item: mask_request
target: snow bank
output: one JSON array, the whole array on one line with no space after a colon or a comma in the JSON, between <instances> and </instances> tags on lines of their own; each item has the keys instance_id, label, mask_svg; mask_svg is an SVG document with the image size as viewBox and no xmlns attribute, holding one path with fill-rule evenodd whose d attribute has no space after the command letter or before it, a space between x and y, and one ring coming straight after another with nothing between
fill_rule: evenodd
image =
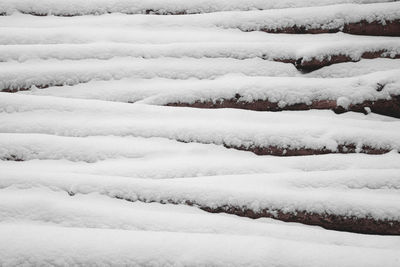
<instances>
[{"instance_id":1,"label":"snow bank","mask_svg":"<svg viewBox=\"0 0 400 267\"><path fill-rule=\"evenodd\" d=\"M10 14L14 12L32 13L42 15L46 14L61 15L83 15L88 14L119 13L137 14L156 13L160 14L201 13L220 11L239 10L247 10L270 9L294 7L317 6L346 3L362 3L385 2L390 2L390 0L299 0L271 0L267 1L259 0L212 0L194 0L190 1L176 0L161 0L145 1L135 0L131 1L123 0L92 0L88 1L76 0L71 0L67 2L60 0L55 1L43 0L5 0L0 3L0 13Z\"/></svg>"},{"instance_id":2,"label":"snow bank","mask_svg":"<svg viewBox=\"0 0 400 267\"><path fill-rule=\"evenodd\" d=\"M359 152L363 146L381 149L398 150L400 146L400 121L385 121L384 117L353 114L346 116L338 116L331 112L317 111L300 112L260 113L243 110L204 110L185 108L177 108L109 102L90 100L67 99L45 96L35 96L16 94L1 93L0 102L1 111L0 116L0 131L7 133L43 133L70 136L110 135L128 135L146 137L163 137L188 142L210 143L234 147L262 147L273 146L294 149L304 148L337 150L340 144L354 144Z\"/></svg>"}]
</instances>

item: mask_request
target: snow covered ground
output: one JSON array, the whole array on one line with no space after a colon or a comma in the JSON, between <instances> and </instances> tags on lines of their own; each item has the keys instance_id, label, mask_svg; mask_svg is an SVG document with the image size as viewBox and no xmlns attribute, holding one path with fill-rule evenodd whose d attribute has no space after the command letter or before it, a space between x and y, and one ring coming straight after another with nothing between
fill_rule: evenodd
<instances>
[{"instance_id":1,"label":"snow covered ground","mask_svg":"<svg viewBox=\"0 0 400 267\"><path fill-rule=\"evenodd\" d=\"M378 35L400 35L396 30L400 17L400 2L384 0L230 0L147 0L88 0L3 0L0 4L0 266L308 266L400 266L400 122L397 115L400 96L400 37L368 36L371 30ZM218 103L232 99L245 103L268 101L281 108L324 103L349 110L351 106L365 104L360 113L348 112L340 115L328 110L309 110L266 112L229 108L213 109L167 106L171 104ZM266 33L281 29L322 30L320 34ZM348 27L371 27L361 35L346 34ZM373 105L380 105L390 116L377 115Z\"/></svg>"}]
</instances>

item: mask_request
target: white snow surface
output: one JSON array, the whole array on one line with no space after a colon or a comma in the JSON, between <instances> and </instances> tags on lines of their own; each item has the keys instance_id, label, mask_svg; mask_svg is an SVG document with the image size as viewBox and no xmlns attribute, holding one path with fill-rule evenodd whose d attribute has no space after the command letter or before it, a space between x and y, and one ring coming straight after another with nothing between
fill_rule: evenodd
<instances>
[{"instance_id":1,"label":"white snow surface","mask_svg":"<svg viewBox=\"0 0 400 267\"><path fill-rule=\"evenodd\" d=\"M197 80L190 79L186 80L176 80L160 78L146 79L135 79L131 78L111 81L93 81L72 86L56 86L43 89L32 88L28 91L19 91L23 94L44 95L72 98L93 99L112 101L164 105L168 103L192 103L196 101L215 101L223 99L234 99L236 94L240 95L239 101L251 102L257 100L268 100L277 104L281 107L298 103L305 103L310 104L314 101L323 100L334 100L339 103L356 104L367 100L390 99L392 95L400 95L400 69L384 71L348 78L322 78L249 76L230 74L219 77L212 80L207 79ZM379 91L378 84L385 86Z\"/></svg>"},{"instance_id":2,"label":"white snow surface","mask_svg":"<svg viewBox=\"0 0 400 267\"><path fill-rule=\"evenodd\" d=\"M78 60L30 60L20 63L14 61L6 62L0 62L0 89L14 89L58 85L72 85L97 80L117 80L125 78L135 78L146 79L157 78L180 79L212 79L229 74L243 74L249 76L276 76L287 77L302 76L293 64L269 61L258 58L254 58L242 60L227 58L158 58L150 59L121 57L107 60L94 59ZM381 71L400 69L400 61L389 59L364 59L358 62L338 63L312 72L302 77L338 78L356 76Z\"/></svg>"},{"instance_id":3,"label":"white snow surface","mask_svg":"<svg viewBox=\"0 0 400 267\"><path fill-rule=\"evenodd\" d=\"M219 235L204 233L188 233L141 231L113 229L81 228L39 225L22 223L18 224L1 223L0 228L0 234L5 242L1 243L0 260L3 265L41 265L45 264L54 265L104 265L159 266L169 264L188 266L258 266L273 263L277 266L318 266L321 262L326 266L353 266L355 261L361 266L379 266L383 263L387 266L396 266L399 259L395 249L363 248L352 246L324 245L292 241L267 237L254 237L235 235Z\"/></svg>"},{"instance_id":4,"label":"white snow surface","mask_svg":"<svg viewBox=\"0 0 400 267\"><path fill-rule=\"evenodd\" d=\"M0 18L0 22L5 21L4 27L10 24L15 26L47 28L48 27L73 26L72 25L85 27L89 26L100 27L106 25L110 27L151 26L173 27L180 26L209 27L234 28L244 31L255 31L265 29L280 29L294 26L295 25L310 28L338 29L349 23L355 23L364 20L368 22L376 21L379 22L391 21L400 19L400 2L390 2L388 3L356 4L344 4L338 5L280 9L266 10L242 11L230 11L179 16L139 15L131 15L114 13L97 16L59 17L35 16L16 14L9 17L5 16Z\"/></svg>"},{"instance_id":5,"label":"white snow surface","mask_svg":"<svg viewBox=\"0 0 400 267\"><path fill-rule=\"evenodd\" d=\"M50 44L29 44L34 37L31 33L17 41L24 44L20 44L0 46L0 61L9 61L14 60L22 62L31 59L70 59L79 60L92 58L103 59L126 56L147 58L168 57L188 57L199 58L203 57L218 58L226 57L230 58L243 59L257 57L273 60L280 59L301 59L306 60L327 58L332 55L345 55L354 60L359 60L364 52L383 51L385 56L392 57L400 54L400 38L355 36L341 33L331 35L325 34L300 37L291 35L283 35L279 38L275 38L272 34L265 34L265 41L247 40L225 42L202 39L194 40L184 40L180 41L181 31L170 32L177 38L170 43L159 43L162 39L149 39L149 43L136 43L141 40L132 40L134 43L120 42L107 42L101 41L94 43ZM247 37L249 33L237 32L237 36ZM4 42L10 42L11 38L3 38ZM168 41L169 36L164 39ZM74 36L72 32L71 38Z\"/></svg>"},{"instance_id":6,"label":"white snow surface","mask_svg":"<svg viewBox=\"0 0 400 267\"><path fill-rule=\"evenodd\" d=\"M352 113L337 115L330 111L259 112L229 109L213 110L162 106L171 102L215 101L239 96L242 101L265 100L278 103L280 107L319 100L332 100L345 107L367 100L387 99L400 94L400 60L395 58L400 52L400 37L352 36L344 33L311 35L269 34L258 30L292 27L339 29L346 24L363 20L384 23L400 19L400 2L384 0L145 0L2 0L0 6L0 59L0 89L31 89L13 94L0 92L0 266L300 266L379 266L398 267L400 260L400 237L358 234L328 230L296 223L286 223L272 219L251 219L225 214L212 214L198 208L233 206L240 209L286 213L307 212L368 219L400 221L400 123L398 119L371 113L367 115ZM290 157L258 156L253 153L224 147L276 146L286 148L337 149L339 144L354 144L359 152L363 146L392 151L383 155L351 154L334 154ZM272 61L283 59L302 60L327 59L334 55L345 55L358 62L335 64L307 74L299 72L293 64ZM384 52L385 59L361 59L363 52ZM187 13L192 15L142 15L155 12L163 14ZM34 16L22 13L44 14L48 16Z\"/></svg>"},{"instance_id":7,"label":"white snow surface","mask_svg":"<svg viewBox=\"0 0 400 267\"><path fill-rule=\"evenodd\" d=\"M129 139L88 137L81 138L59 137L55 140L59 141L60 145L50 145L44 141L47 136L45 135L40 139L36 136L37 143L33 144L13 141L14 149L2 145L2 156L8 157L14 154L24 160L23 162L3 161L1 166L3 170L17 171L21 169L27 171L38 172L49 169L54 172L75 173L145 178L150 179L180 178L206 176L241 174L300 172L369 169L400 169L400 162L398 153L390 153L383 155L349 154L334 154L313 156L291 157L278 157L268 156L258 157L252 153L234 150L227 150L219 146L207 144L197 144L193 143L185 144L170 140L152 138L145 142L141 142L143 138L135 138L136 142ZM110 146L120 148L122 143L128 147L138 143L142 145L136 145L133 151L125 152L120 151L116 152ZM93 139L104 141L98 149L86 149ZM81 152L79 162L71 157ZM84 154L78 145L86 148ZM103 144L107 140L111 145ZM98 153L107 153L106 157ZM27 139L35 140L31 133L32 137ZM44 149L46 143L49 148Z\"/></svg>"},{"instance_id":8,"label":"white snow surface","mask_svg":"<svg viewBox=\"0 0 400 267\"><path fill-rule=\"evenodd\" d=\"M386 121L384 116L365 116L361 114L347 114L339 117L330 111L286 112L278 113L261 113L244 110L214 110L167 107L110 102L94 100L69 99L46 96L40 96L0 93L0 131L8 133L18 132L23 133L42 133L69 136L114 135L148 137L162 137L187 142L210 143L237 147L268 146L321 149L326 148L336 152L339 144L355 144L359 150L364 146L394 150L398 150L400 146L400 121Z\"/></svg>"},{"instance_id":9,"label":"white snow surface","mask_svg":"<svg viewBox=\"0 0 400 267\"><path fill-rule=\"evenodd\" d=\"M91 59L83 60L31 60L23 63L13 62L0 62L0 88L30 88L32 85L37 86L73 84L87 82L91 80L108 80L119 79L128 77L147 78L151 78L160 77L174 79L185 79L194 78L203 79L207 78L211 79L228 73L241 73L252 76L268 75L273 76L295 76L298 72L292 64L287 64L279 62L267 61L259 58L255 58L242 60L226 58L165 58L147 59L123 57L106 60Z\"/></svg>"},{"instance_id":10,"label":"white snow surface","mask_svg":"<svg viewBox=\"0 0 400 267\"><path fill-rule=\"evenodd\" d=\"M0 199L0 217L3 223L11 223L17 221L30 221L38 222L48 225L57 225L65 227L115 229L143 231L201 233L220 234L236 236L258 236L297 241L305 241L317 244L334 244L342 246L354 246L368 248L384 248L395 249L400 248L399 237L358 235L342 232L327 231L316 227L306 227L299 224L293 224L280 223L271 219L262 219L254 220L227 215L215 214L210 214L188 206L167 204L120 201L97 193L83 194L78 194L71 197L63 191L56 191L44 188L34 188L23 190L11 188L1 190Z\"/></svg>"},{"instance_id":11,"label":"white snow surface","mask_svg":"<svg viewBox=\"0 0 400 267\"><path fill-rule=\"evenodd\" d=\"M281 211L285 213L290 212L303 211L320 214L333 214L347 217L368 218L373 218L377 220L400 220L399 196L400 180L398 169L374 170L364 170L344 171L261 174L254 174L202 177L179 179L143 179L139 178L52 172L43 171L37 172L21 170L17 172L4 170L0 175L0 188L12 188L27 189L35 187L43 187L75 194L99 193L106 196L134 201L169 203L185 204L188 200L196 206L213 208L227 206L243 208L249 208L256 212L265 209L271 212Z\"/></svg>"},{"instance_id":12,"label":"white snow surface","mask_svg":"<svg viewBox=\"0 0 400 267\"><path fill-rule=\"evenodd\" d=\"M151 11L156 11L161 14L180 13L203 13L220 11L239 10L255 10L272 9L294 7L320 6L347 3L362 3L391 2L391 0L267 0L204 0L194 0L190 1L178 0L153 0L149 1L133 0L71 0L67 2L60 0L3 0L0 4L0 13L12 14L13 12L17 12L54 15L75 15L96 14L111 13L115 12L132 14L151 13Z\"/></svg>"}]
</instances>

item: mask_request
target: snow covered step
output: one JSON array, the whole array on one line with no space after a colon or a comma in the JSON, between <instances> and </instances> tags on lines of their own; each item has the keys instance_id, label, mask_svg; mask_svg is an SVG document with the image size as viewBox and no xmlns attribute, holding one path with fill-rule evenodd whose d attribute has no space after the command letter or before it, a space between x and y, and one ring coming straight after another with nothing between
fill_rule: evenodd
<instances>
[{"instance_id":1,"label":"snow covered step","mask_svg":"<svg viewBox=\"0 0 400 267\"><path fill-rule=\"evenodd\" d=\"M316 7L247 11L232 11L180 16L135 15L117 14L111 14L96 16L62 17L46 16L42 17L17 15L9 17L5 16L0 18L0 22L4 21L3 28L12 25L17 25L33 27L41 27L80 26L84 27L91 26L101 27L154 26L160 26L164 27L175 26L215 27L239 29L243 31L260 31L277 33L329 33L341 31L352 34L373 35L400 36L399 24L400 20L400 2L391 2L389 3L359 4L346 4Z\"/></svg>"},{"instance_id":2,"label":"snow covered step","mask_svg":"<svg viewBox=\"0 0 400 267\"><path fill-rule=\"evenodd\" d=\"M75 0L71 0L67 2L60 0L21 0L17 1L11 0L3 0L0 4L0 14L11 14L15 12L19 12L43 16L44 15L52 15L67 16L112 13L141 14L185 14L204 13L220 11L243 10L243 11L252 10L256 10L286 8L316 6L320 6L347 3L359 3L390 2L393 0L299 0L295 1L291 0L270 0L266 1L260 0L194 0L190 1L176 0L159 0L147 1L135 0L131 1L121 0L93 0L89 1Z\"/></svg>"},{"instance_id":3,"label":"snow covered step","mask_svg":"<svg viewBox=\"0 0 400 267\"><path fill-rule=\"evenodd\" d=\"M222 108L226 107L266 111L321 109L332 109L339 113L347 110L367 113L367 107L373 112L400 118L400 69L347 78L264 77L255 77L239 75L225 75L212 80L176 80L155 78L151 79L123 79L115 81L93 81L72 86L58 86L41 89L33 89L29 91L20 91L24 94L45 95L71 98L94 99L132 103L136 102L159 105L182 106L187 106L203 108Z\"/></svg>"},{"instance_id":4,"label":"snow covered step","mask_svg":"<svg viewBox=\"0 0 400 267\"><path fill-rule=\"evenodd\" d=\"M170 57L188 57L199 58L203 57L216 58L225 57L229 58L244 59L257 57L270 60L292 63L300 70L314 70L332 64L350 61L357 61L363 58L376 58L380 57L395 58L400 58L400 38L391 38L356 36L351 36L343 34L337 34L342 37L340 41L318 35L312 35L312 37L300 38L290 43L284 41L292 38L281 38L281 42L274 38L265 42L208 42L190 43L146 44L103 42L83 44L66 44L0 45L0 61L9 61L13 60L22 61L33 59L75 59L109 59L115 57L138 57L147 58Z\"/></svg>"},{"instance_id":5,"label":"snow covered step","mask_svg":"<svg viewBox=\"0 0 400 267\"><path fill-rule=\"evenodd\" d=\"M17 224L1 223L0 232L3 241L0 245L0 264L17 265L28 260L31 265L88 265L95 266L107 264L111 265L142 266L150 265L163 266L173 264L184 266L257 266L274 264L284 266L293 266L298 267L306 265L311 267L323 265L328 267L358 265L368 267L378 267L384 262L386 267L395 267L399 259L397 250L388 248L365 248L354 246L344 246L335 244L323 245L305 242L299 242L276 238L232 235L220 235L192 233L180 233L144 231L102 229L96 228L79 228L21 223Z\"/></svg>"},{"instance_id":6,"label":"snow covered step","mask_svg":"<svg viewBox=\"0 0 400 267\"><path fill-rule=\"evenodd\" d=\"M131 201L137 201L182 204L198 207L209 212L224 212L252 218L269 217L281 220L322 226L328 229L342 230L363 233L386 234L400 234L400 209L398 205L399 200L400 178L398 169L386 170L366 170L294 173L220 176L202 177L179 179L161 179L157 180L128 177L107 176L54 172L10 171L4 170L0 175L0 188L28 188L43 187L67 192L71 195L80 194L97 193Z\"/></svg>"},{"instance_id":7,"label":"snow covered step","mask_svg":"<svg viewBox=\"0 0 400 267\"><path fill-rule=\"evenodd\" d=\"M196 208L182 205L161 204L157 203L127 202L94 193L90 194L77 194L72 197L63 191L54 191L45 188L19 189L7 188L0 190L0 218L3 223L20 222L62 226L67 227L92 228L151 231L164 231L180 233L199 233L220 234L236 236L259 236L325 245L352 246L362 248L400 249L400 237L390 236L375 236L363 235L341 232L327 231L319 228L290 223L284 223L271 219L250 220L246 218L221 214L211 214Z\"/></svg>"},{"instance_id":8,"label":"snow covered step","mask_svg":"<svg viewBox=\"0 0 400 267\"><path fill-rule=\"evenodd\" d=\"M226 58L203 58L199 59L189 58L163 58L151 59L131 58L115 58L108 60L89 59L85 60L30 60L23 63L13 62L0 62L0 91L15 91L27 89L33 86L44 88L44 87L69 84L69 85L87 82L91 80L106 80L119 79L127 77L148 78L161 77L173 79L183 79L196 78L201 79L212 78L229 73L242 73L246 75L255 76L265 75L274 76L290 76L299 75L294 65L277 62L268 61L258 58L241 60Z\"/></svg>"},{"instance_id":9,"label":"snow covered step","mask_svg":"<svg viewBox=\"0 0 400 267\"><path fill-rule=\"evenodd\" d=\"M376 115L368 116L355 113L338 116L331 112L323 111L264 113L243 110L225 109L212 110L204 109L179 108L129 104L92 100L69 99L56 97L1 93L0 102L1 111L0 116L0 131L6 133L43 133L70 136L111 135L153 137L162 137L186 142L211 143L237 149L250 151L263 155L300 155L332 153L351 153L358 152L380 154L400 149L400 122Z\"/></svg>"}]
</instances>

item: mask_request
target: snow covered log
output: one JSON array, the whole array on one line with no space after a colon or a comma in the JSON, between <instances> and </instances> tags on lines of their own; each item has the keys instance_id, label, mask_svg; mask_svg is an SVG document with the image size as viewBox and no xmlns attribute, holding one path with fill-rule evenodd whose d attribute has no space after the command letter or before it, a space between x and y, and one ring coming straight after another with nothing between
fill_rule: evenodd
<instances>
[{"instance_id":1,"label":"snow covered log","mask_svg":"<svg viewBox=\"0 0 400 267\"><path fill-rule=\"evenodd\" d=\"M400 169L400 153L388 153L383 155L351 154L331 154L296 157L276 157L268 156L262 157L243 151L227 149L213 144L185 143L163 138L149 138L125 136L98 136L76 137L43 134L25 133L1 133L0 138L0 165L3 171L9 168L21 168L26 171L39 171L45 169L51 171L145 178L151 179L174 178L236 174L298 172L347 170L351 171L369 169L383 170L388 169Z\"/></svg>"},{"instance_id":2,"label":"snow covered log","mask_svg":"<svg viewBox=\"0 0 400 267\"><path fill-rule=\"evenodd\" d=\"M267 209L258 211L255 211L247 207L223 206L214 208L214 207L199 206L201 209L213 213L226 213L254 219L261 218L273 218L281 221L302 223L308 225L313 225L320 226L326 229L367 234L390 235L400 235L400 221L388 220L376 220L372 218L361 218L320 213L315 213L304 211L300 211L288 212L280 210L272 210Z\"/></svg>"},{"instance_id":3,"label":"snow covered log","mask_svg":"<svg viewBox=\"0 0 400 267\"><path fill-rule=\"evenodd\" d=\"M53 59L64 60L109 59L120 57L131 57L152 59L162 57L181 58L185 57L196 58L222 58L245 59L256 58L294 64L298 70L309 72L330 65L345 62L356 62L362 59L387 58L393 59L400 58L400 38L363 37L359 38L347 35L340 34L335 37L324 35L313 35L302 39L283 37L279 39L271 38L265 38L265 42L256 41L240 42L202 42L181 42L166 44L150 44L110 42L106 43L50 44L17 44L0 46L0 62L14 61L23 62L37 59L46 60ZM30 37L26 35L26 40L20 42L29 41ZM309 45L313 42L319 45ZM246 39L246 34L241 35ZM296 42L294 46L292 40Z\"/></svg>"},{"instance_id":4,"label":"snow covered log","mask_svg":"<svg viewBox=\"0 0 400 267\"><path fill-rule=\"evenodd\" d=\"M96 16L58 17L50 17L26 16L18 14L13 16L0 18L0 21L8 21L2 26L7 27L12 21L17 25L23 25L22 21L33 27L59 27L63 25L87 27L106 25L110 27L154 26L163 27L175 27L179 26L194 27L218 27L228 29L239 29L243 31L260 31L276 33L331 33L340 31L352 34L387 36L400 36L400 2L390 2L388 3L358 4L345 4L326 6L266 10L217 12L213 13L178 16L137 15L117 14L111 14ZM22 17L27 17L23 20L15 21Z\"/></svg>"},{"instance_id":5,"label":"snow covered log","mask_svg":"<svg viewBox=\"0 0 400 267\"><path fill-rule=\"evenodd\" d=\"M218 176L177 179L139 179L131 177L124 177L55 172L32 172L14 171L5 169L0 175L0 187L4 189L11 188L25 189L36 188L48 188L52 190L66 192L70 195L95 193L129 201L135 201L180 204L195 206L209 212L222 212L252 218L259 218L266 217L291 222L299 222L310 225L317 225L328 229L370 234L393 235L400 235L400 214L397 191L399 186L399 179L398 170L373 170L335 171L327 172L323 171L296 173Z\"/></svg>"},{"instance_id":6,"label":"snow covered log","mask_svg":"<svg viewBox=\"0 0 400 267\"><path fill-rule=\"evenodd\" d=\"M331 100L326 100L314 101L309 104L303 103L290 105L286 105L282 107L279 106L278 102L271 102L267 100L257 100L250 102L240 101L241 96L237 94L237 98L231 99L221 99L214 101L197 101L193 103L184 103L180 102L174 103L167 103L166 106L205 108L235 108L260 111L272 111L295 110L326 109L330 109L337 113L341 113L349 111L359 112L367 114L367 113L372 112L379 114L400 118L400 96L391 96L391 99L385 99L370 101L366 101L356 104L350 104L345 108L337 104L337 101Z\"/></svg>"},{"instance_id":7,"label":"snow covered log","mask_svg":"<svg viewBox=\"0 0 400 267\"><path fill-rule=\"evenodd\" d=\"M128 78L119 80L107 81L92 81L71 86L59 86L42 89L33 88L29 91L19 93L34 95L47 95L70 98L93 99L131 103L139 103L157 105L182 106L202 108L237 108L262 111L298 110L319 109L331 109L338 113L352 111L366 113L371 112L400 118L400 106L399 102L400 88L400 70L387 70L354 77L342 78L287 77L276 77L248 76L233 74L225 75L214 79L190 80L162 79L164 78L142 79ZM346 68L344 63L341 70ZM349 65L349 69L355 68Z\"/></svg>"},{"instance_id":8,"label":"snow covered log","mask_svg":"<svg viewBox=\"0 0 400 267\"><path fill-rule=\"evenodd\" d=\"M29 60L22 63L12 61L0 63L0 91L11 92L30 89L31 87L46 88L52 86L72 85L99 80L117 80L125 78L137 78L148 79L153 78L186 79L194 78L201 79L214 79L220 76L232 73L238 73L250 76L289 77L300 76L301 74L293 65L279 62L268 61L258 58L253 58L241 60L229 58L156 58L152 59L134 58L118 58L106 60L93 59L79 60ZM364 60L354 63L347 63L335 64L311 73L308 77L347 77L370 73L375 71L395 69L400 68L400 61L388 59L375 59L371 60Z\"/></svg>"},{"instance_id":9,"label":"snow covered log","mask_svg":"<svg viewBox=\"0 0 400 267\"><path fill-rule=\"evenodd\" d=\"M0 93L0 131L4 132L35 133L43 133L70 136L113 135L151 137L163 137L184 142L193 142L222 145L231 148L251 151L258 154L269 154L282 156L333 153L352 153L357 152L375 154L387 153L392 150L398 151L400 147L400 122L378 117L368 117L358 114L352 114L339 116L327 111L309 111L308 115L301 112L273 113L259 113L251 111L228 109L198 109L165 107L136 104L116 103L94 100L67 99L47 96L35 96L16 94ZM63 120L63 124L58 123Z\"/></svg>"},{"instance_id":10,"label":"snow covered log","mask_svg":"<svg viewBox=\"0 0 400 267\"><path fill-rule=\"evenodd\" d=\"M400 36L400 19L395 19L397 20L389 21L383 23L379 21L372 21L362 20L357 22L349 23L344 24L337 27L328 26L329 24L319 26L314 28L302 25L295 25L290 27L284 28L272 28L266 27L259 30L270 33L277 33L300 34L314 34L329 33L342 32L352 34L360 35L383 36Z\"/></svg>"},{"instance_id":11,"label":"snow covered log","mask_svg":"<svg viewBox=\"0 0 400 267\"><path fill-rule=\"evenodd\" d=\"M206 13L210 12L239 10L243 11L288 8L318 6L323 6L336 4L353 3L363 4L370 3L378 3L390 2L393 0L299 0L295 1L291 0L270 0L266 1L260 0L195 0L190 1L178 0L157 0L149 1L133 0L129 1L123 0L71 0L67 2L60 0L17 0L3 0L0 4L0 14L8 15L17 12L41 16L49 15L66 16L89 15L111 13L140 14L158 14L162 15Z\"/></svg>"},{"instance_id":12,"label":"snow covered log","mask_svg":"<svg viewBox=\"0 0 400 267\"><path fill-rule=\"evenodd\" d=\"M246 75L257 76L265 75L276 76L291 76L296 75L297 71L293 65L279 62L268 61L256 58L241 60L226 58L157 58L153 59L131 58L115 58L107 60L90 59L84 60L33 60L22 63L14 62L6 62L0 63L0 91L9 91L26 90L33 86L40 88L45 88L51 86L74 85L74 84L83 83L93 80L107 80L120 79L128 77L147 78L145 79L160 77L174 79L183 79L196 78L200 79L213 78L230 73L242 73Z\"/></svg>"}]
</instances>

